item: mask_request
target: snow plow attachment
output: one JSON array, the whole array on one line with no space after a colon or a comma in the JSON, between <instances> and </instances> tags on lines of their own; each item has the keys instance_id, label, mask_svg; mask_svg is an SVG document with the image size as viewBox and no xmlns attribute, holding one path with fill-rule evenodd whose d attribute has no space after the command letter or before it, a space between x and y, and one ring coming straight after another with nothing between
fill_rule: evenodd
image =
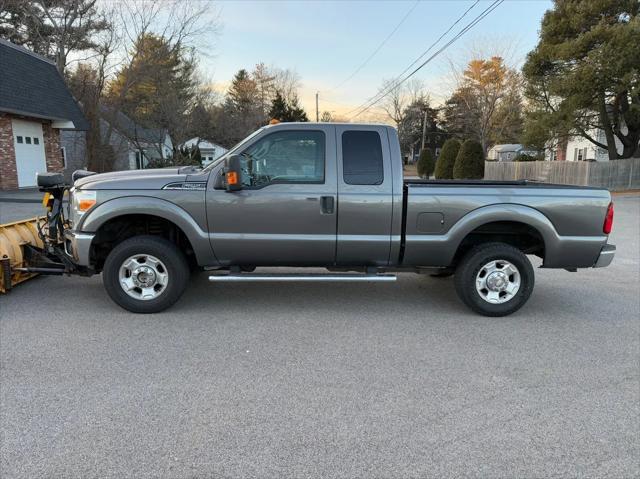
<instances>
[{"instance_id":1,"label":"snow plow attachment","mask_svg":"<svg viewBox=\"0 0 640 479\"><path fill-rule=\"evenodd\" d=\"M43 249L43 243L38 233L38 231L46 221L44 218L33 218L31 219L0 225L0 293L6 293L15 285L24 281L36 275L35 273L24 271L27 265L27 257L29 253L25 250L28 246Z\"/></svg>"},{"instance_id":2,"label":"snow plow attachment","mask_svg":"<svg viewBox=\"0 0 640 479\"><path fill-rule=\"evenodd\" d=\"M50 275L76 274L88 276L93 273L86 267L75 264L64 248L64 231L70 226L64 214L68 208L63 207L63 200L70 187L65 185L62 173L38 173L37 180L40 191L44 193L42 204L46 212L46 216L0 225L0 293L8 293L13 286L39 274ZM72 175L74 180L94 173L78 170Z\"/></svg>"}]
</instances>

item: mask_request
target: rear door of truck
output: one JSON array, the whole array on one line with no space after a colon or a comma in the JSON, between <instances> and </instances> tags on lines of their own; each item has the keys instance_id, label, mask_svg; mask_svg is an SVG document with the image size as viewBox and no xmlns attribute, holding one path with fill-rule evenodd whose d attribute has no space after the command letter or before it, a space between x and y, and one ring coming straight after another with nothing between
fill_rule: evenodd
<instances>
[{"instance_id":1,"label":"rear door of truck","mask_svg":"<svg viewBox=\"0 0 640 479\"><path fill-rule=\"evenodd\" d=\"M384 126L346 125L336 125L338 210L336 264L341 265L361 265L382 266L388 264L391 244L393 200L393 179L391 167L388 133Z\"/></svg>"}]
</instances>

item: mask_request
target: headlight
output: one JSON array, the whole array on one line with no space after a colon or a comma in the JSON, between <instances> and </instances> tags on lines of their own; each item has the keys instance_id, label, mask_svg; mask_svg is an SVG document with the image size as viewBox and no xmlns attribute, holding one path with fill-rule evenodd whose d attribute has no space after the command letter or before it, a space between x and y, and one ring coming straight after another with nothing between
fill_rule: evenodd
<instances>
[{"instance_id":1,"label":"headlight","mask_svg":"<svg viewBox=\"0 0 640 479\"><path fill-rule=\"evenodd\" d=\"M72 197L73 211L78 217L81 216L93 206L96 204L96 200L97 196L96 191L86 190L77 190L72 192Z\"/></svg>"}]
</instances>

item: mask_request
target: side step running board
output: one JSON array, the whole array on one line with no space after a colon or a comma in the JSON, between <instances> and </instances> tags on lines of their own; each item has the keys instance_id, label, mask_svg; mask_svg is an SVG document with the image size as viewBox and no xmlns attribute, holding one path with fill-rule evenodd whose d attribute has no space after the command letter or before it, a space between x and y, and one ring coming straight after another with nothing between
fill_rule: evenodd
<instances>
[{"instance_id":1,"label":"side step running board","mask_svg":"<svg viewBox=\"0 0 640 479\"><path fill-rule=\"evenodd\" d=\"M209 281L216 282L391 282L396 281L397 277L393 274L294 274L278 274L240 273L238 274L219 274L209 276Z\"/></svg>"}]
</instances>

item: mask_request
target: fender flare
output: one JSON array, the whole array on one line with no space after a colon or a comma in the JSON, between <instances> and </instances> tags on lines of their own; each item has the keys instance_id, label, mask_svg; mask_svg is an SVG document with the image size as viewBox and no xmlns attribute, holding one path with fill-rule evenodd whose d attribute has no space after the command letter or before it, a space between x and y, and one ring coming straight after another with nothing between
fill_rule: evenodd
<instances>
[{"instance_id":1,"label":"fender flare","mask_svg":"<svg viewBox=\"0 0 640 479\"><path fill-rule=\"evenodd\" d=\"M551 257L556 258L560 245L561 239L550 220L538 210L524 205L507 203L508 204L494 204L480 207L468 213L459 219L446 233L439 235L415 234L406 236L406 247L403 264L427 264L435 266L450 266L463 240L475 229L489 223L507 221L523 223L535 229L540 235L544 243L544 261Z\"/></svg>"},{"instance_id":2,"label":"fender flare","mask_svg":"<svg viewBox=\"0 0 640 479\"><path fill-rule=\"evenodd\" d=\"M541 212L531 207L518 204L509 204L497 204L484 206L470 212L458 220L449 231L447 235L457 251L464 238L476 229L487 224L497 222L514 222L526 224L531 227L539 233L544 243L545 255L550 247L552 251L554 246L560 239L552 222Z\"/></svg>"},{"instance_id":3,"label":"fender flare","mask_svg":"<svg viewBox=\"0 0 640 479\"><path fill-rule=\"evenodd\" d=\"M558 267L591 267L596 260L601 249L607 240L606 235L600 236L563 236L559 235L553 223L541 212L532 207L511 203L489 205L472 211L458 221L445 236L451 245L449 261L452 261L463 239L475 229L485 224L500 221L510 221L523 223L532 227L541 235L544 245L543 267L551 268Z\"/></svg>"},{"instance_id":4,"label":"fender flare","mask_svg":"<svg viewBox=\"0 0 640 479\"><path fill-rule=\"evenodd\" d=\"M212 265L218 263L210 244L208 233L202 229L188 212L173 203L163 199L146 196L127 196L109 200L99 204L84 215L78 224L77 231L91 233L97 232L102 225L109 221L122 216L131 215L147 215L162 218L176 225L185 234L192 246L199 265Z\"/></svg>"}]
</instances>

